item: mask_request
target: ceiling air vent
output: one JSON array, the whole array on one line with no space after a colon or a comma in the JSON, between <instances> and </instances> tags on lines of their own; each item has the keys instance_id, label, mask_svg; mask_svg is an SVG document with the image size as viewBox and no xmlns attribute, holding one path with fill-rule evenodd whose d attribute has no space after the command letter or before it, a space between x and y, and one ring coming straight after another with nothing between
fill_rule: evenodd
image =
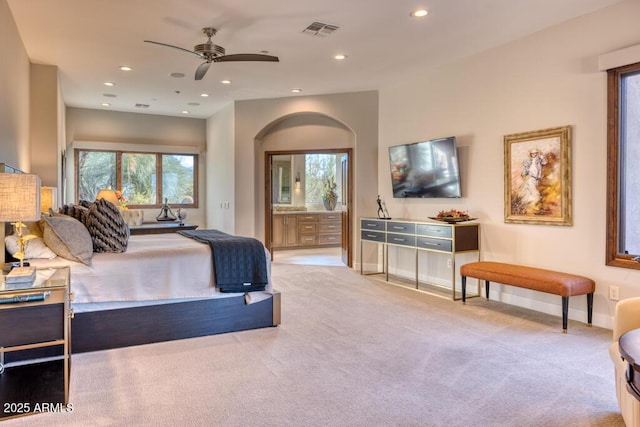
<instances>
[{"instance_id":1,"label":"ceiling air vent","mask_svg":"<svg viewBox=\"0 0 640 427\"><path fill-rule=\"evenodd\" d=\"M135 107L138 108L147 108L151 105L147 104L144 104L139 103L135 104Z\"/></svg>"},{"instance_id":2,"label":"ceiling air vent","mask_svg":"<svg viewBox=\"0 0 640 427\"><path fill-rule=\"evenodd\" d=\"M339 28L338 26L334 25L326 24L319 22L314 22L301 32L312 36L324 37L330 34Z\"/></svg>"}]
</instances>

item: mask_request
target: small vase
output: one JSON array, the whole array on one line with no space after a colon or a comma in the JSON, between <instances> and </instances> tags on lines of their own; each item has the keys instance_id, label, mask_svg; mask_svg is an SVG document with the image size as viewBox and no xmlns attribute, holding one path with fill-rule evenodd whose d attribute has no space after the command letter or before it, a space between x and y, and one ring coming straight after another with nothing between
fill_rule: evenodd
<instances>
[{"instance_id":1,"label":"small vase","mask_svg":"<svg viewBox=\"0 0 640 427\"><path fill-rule=\"evenodd\" d=\"M336 199L325 199L327 200L323 200L323 202L325 209L329 211L333 211L335 208L336 203Z\"/></svg>"}]
</instances>

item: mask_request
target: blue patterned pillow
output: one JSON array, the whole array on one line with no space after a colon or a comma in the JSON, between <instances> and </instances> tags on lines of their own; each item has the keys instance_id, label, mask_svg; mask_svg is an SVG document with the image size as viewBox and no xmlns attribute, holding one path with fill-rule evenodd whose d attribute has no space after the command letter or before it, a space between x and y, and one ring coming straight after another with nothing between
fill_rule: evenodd
<instances>
[{"instance_id":1,"label":"blue patterned pillow","mask_svg":"<svg viewBox=\"0 0 640 427\"><path fill-rule=\"evenodd\" d=\"M129 237L129 228L119 209L110 202L103 199L98 199L90 206L86 219L86 225L93 242L93 248L94 252L113 252L118 253L126 251Z\"/></svg>"},{"instance_id":2,"label":"blue patterned pillow","mask_svg":"<svg viewBox=\"0 0 640 427\"><path fill-rule=\"evenodd\" d=\"M69 204L71 205L64 205L58 209L59 213L70 216L80 221L81 223L86 224L86 219L88 212L88 208L80 205Z\"/></svg>"}]
</instances>

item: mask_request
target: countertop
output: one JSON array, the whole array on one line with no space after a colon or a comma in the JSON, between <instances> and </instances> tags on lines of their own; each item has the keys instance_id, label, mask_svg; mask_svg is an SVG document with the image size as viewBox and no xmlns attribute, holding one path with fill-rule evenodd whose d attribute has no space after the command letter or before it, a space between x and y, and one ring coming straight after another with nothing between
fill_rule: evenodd
<instances>
[{"instance_id":1,"label":"countertop","mask_svg":"<svg viewBox=\"0 0 640 427\"><path fill-rule=\"evenodd\" d=\"M332 211L328 211L324 209L310 209L308 210L303 210L289 211L285 210L281 211L274 210L273 213L274 215L293 214L310 214L331 213L339 213L342 211L336 210Z\"/></svg>"}]
</instances>

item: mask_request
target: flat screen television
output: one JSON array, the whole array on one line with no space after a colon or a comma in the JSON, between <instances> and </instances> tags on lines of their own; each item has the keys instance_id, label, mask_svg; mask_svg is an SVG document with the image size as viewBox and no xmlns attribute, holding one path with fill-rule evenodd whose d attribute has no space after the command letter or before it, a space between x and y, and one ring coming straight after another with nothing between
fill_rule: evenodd
<instances>
[{"instance_id":1,"label":"flat screen television","mask_svg":"<svg viewBox=\"0 0 640 427\"><path fill-rule=\"evenodd\" d=\"M400 145L389 147L389 154L393 193L393 198L457 198L461 197L459 169L456 141L455 137L443 138Z\"/></svg>"}]
</instances>

